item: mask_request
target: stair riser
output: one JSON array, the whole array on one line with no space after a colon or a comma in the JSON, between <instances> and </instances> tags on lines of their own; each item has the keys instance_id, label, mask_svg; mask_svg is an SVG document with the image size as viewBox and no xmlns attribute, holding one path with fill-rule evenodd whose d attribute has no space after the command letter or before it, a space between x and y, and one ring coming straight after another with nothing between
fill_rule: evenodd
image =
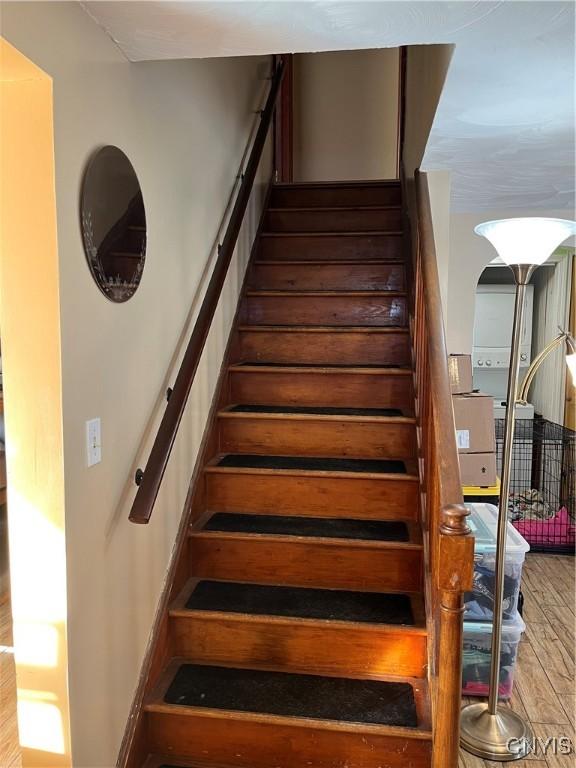
<instances>
[{"instance_id":1,"label":"stair riser","mask_svg":"<svg viewBox=\"0 0 576 768\"><path fill-rule=\"evenodd\" d=\"M263 260L293 260L362 261L369 259L393 260L402 261L402 238L397 235L374 235L360 236L289 236L275 235L261 238L258 247L258 259Z\"/></svg>"},{"instance_id":2,"label":"stair riser","mask_svg":"<svg viewBox=\"0 0 576 768\"><path fill-rule=\"evenodd\" d=\"M378 186L373 185L328 186L322 188L316 187L295 187L289 188L283 187L273 187L271 197L270 206L274 208L303 207L336 207L340 206L397 205L401 204L401 193L400 184L394 184Z\"/></svg>"},{"instance_id":3,"label":"stair riser","mask_svg":"<svg viewBox=\"0 0 576 768\"><path fill-rule=\"evenodd\" d=\"M357 519L391 520L400 519L414 521L418 520L418 485L415 481L311 476L299 476L283 474L262 474L223 472L216 473L206 472L207 509L225 512L240 512L270 514L303 515L323 517L347 517Z\"/></svg>"},{"instance_id":4,"label":"stair riser","mask_svg":"<svg viewBox=\"0 0 576 768\"><path fill-rule=\"evenodd\" d=\"M271 405L331 406L356 408L360 405L373 408L397 408L403 410L404 415L412 415L414 401L411 378L405 375L394 374L348 373L287 372L245 371L236 368L230 372L230 402L235 403Z\"/></svg>"},{"instance_id":5,"label":"stair riser","mask_svg":"<svg viewBox=\"0 0 576 768\"><path fill-rule=\"evenodd\" d=\"M215 535L196 533L190 538L189 551L192 575L201 578L222 579L265 584L373 591L418 591L421 587L421 550L412 548L371 546L340 542L334 543L311 539L297 541L273 540L266 538Z\"/></svg>"},{"instance_id":6,"label":"stair riser","mask_svg":"<svg viewBox=\"0 0 576 768\"><path fill-rule=\"evenodd\" d=\"M399 231L402 226L400 209L353 210L291 210L287 209L269 211L266 216L264 230L268 232L342 232Z\"/></svg>"},{"instance_id":7,"label":"stair riser","mask_svg":"<svg viewBox=\"0 0 576 768\"><path fill-rule=\"evenodd\" d=\"M245 768L347 768L430 768L431 745L428 740L398 736L379 735L365 728L352 726L347 730L322 728L312 722L305 725L290 725L282 723L279 718L241 718L231 713L221 716L199 713L197 709L193 714L172 714L157 712L148 712L149 737L155 751L200 760L207 765L227 764Z\"/></svg>"},{"instance_id":8,"label":"stair riser","mask_svg":"<svg viewBox=\"0 0 576 768\"><path fill-rule=\"evenodd\" d=\"M402 367L408 366L411 360L410 339L408 333L402 331L385 333L349 332L282 331L252 330L239 332L240 346L240 359L249 362L261 362L287 364L348 365L352 367L366 365L376 365Z\"/></svg>"},{"instance_id":9,"label":"stair riser","mask_svg":"<svg viewBox=\"0 0 576 768\"><path fill-rule=\"evenodd\" d=\"M171 631L175 646L175 654L197 663L237 665L260 669L273 669L282 671L372 678L387 675L414 677L424 677L426 667L426 637L420 634L387 628L348 626L333 627L328 623L282 620L205 617L198 613L191 617L171 617Z\"/></svg>"},{"instance_id":10,"label":"stair riser","mask_svg":"<svg viewBox=\"0 0 576 768\"><path fill-rule=\"evenodd\" d=\"M401 264L285 264L280 262L275 264L254 264L249 283L251 288L265 290L357 290L402 291L406 290L405 267Z\"/></svg>"},{"instance_id":11,"label":"stair riser","mask_svg":"<svg viewBox=\"0 0 576 768\"><path fill-rule=\"evenodd\" d=\"M247 324L262 325L318 325L341 326L373 326L377 327L404 326L407 322L407 299L403 296L325 296L318 295L290 296L282 296L278 295L260 296L249 295L245 301L245 316Z\"/></svg>"},{"instance_id":12,"label":"stair riser","mask_svg":"<svg viewBox=\"0 0 576 768\"><path fill-rule=\"evenodd\" d=\"M414 458L416 453L416 433L414 424L386 424L325 420L249 417L243 415L239 417L224 416L219 419L221 453L244 453L301 456L321 456L369 458Z\"/></svg>"}]
</instances>

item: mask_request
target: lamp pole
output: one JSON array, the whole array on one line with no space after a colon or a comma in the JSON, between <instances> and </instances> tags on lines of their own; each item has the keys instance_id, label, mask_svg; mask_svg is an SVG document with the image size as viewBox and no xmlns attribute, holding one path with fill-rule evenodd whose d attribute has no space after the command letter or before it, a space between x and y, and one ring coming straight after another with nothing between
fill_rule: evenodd
<instances>
[{"instance_id":1,"label":"lamp pole","mask_svg":"<svg viewBox=\"0 0 576 768\"><path fill-rule=\"evenodd\" d=\"M576 221L539 217L503 219L485 222L474 227L476 234L483 236L492 244L502 259L512 270L516 285L516 293L508 385L497 537L489 701L466 706L461 713L461 745L465 750L482 758L501 762L521 759L527 756L531 748L532 735L529 725L516 713L509 708L498 705L499 692L506 546L509 496L520 361L520 346L526 287L536 267L545 262L554 249L570 236L576 234ZM529 377L543 358L533 362L522 391L529 385ZM569 334L563 333L568 342ZM569 345L572 350L571 336Z\"/></svg>"},{"instance_id":2,"label":"lamp pole","mask_svg":"<svg viewBox=\"0 0 576 768\"><path fill-rule=\"evenodd\" d=\"M511 476L513 443L515 431L517 394L520 368L520 350L525 301L526 287L537 265L510 265L516 284L516 291L511 353L508 383L502 466L501 491L499 502L495 581L496 588L494 598L491 672L488 710L493 717L497 714L500 673L501 647L505 570L508 511L508 504Z\"/></svg>"},{"instance_id":3,"label":"lamp pole","mask_svg":"<svg viewBox=\"0 0 576 768\"><path fill-rule=\"evenodd\" d=\"M461 745L469 752L483 758L498 761L510 761L526 757L532 737L529 725L516 713L510 709L498 706L500 675L501 647L508 514L507 509L511 477L512 453L515 428L516 404L520 366L520 350L526 287L537 265L531 264L515 264L510 266L516 282L516 292L510 363L509 371L502 465L501 492L499 503L495 573L492 644L489 696L488 703L473 704L464 708L461 715Z\"/></svg>"}]
</instances>

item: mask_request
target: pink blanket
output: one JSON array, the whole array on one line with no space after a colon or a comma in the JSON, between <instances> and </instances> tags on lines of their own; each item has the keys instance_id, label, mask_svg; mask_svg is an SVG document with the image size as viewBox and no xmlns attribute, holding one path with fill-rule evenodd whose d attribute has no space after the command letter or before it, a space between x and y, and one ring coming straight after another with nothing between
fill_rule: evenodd
<instances>
[{"instance_id":1,"label":"pink blanket","mask_svg":"<svg viewBox=\"0 0 576 768\"><path fill-rule=\"evenodd\" d=\"M558 545L573 544L576 542L576 527L570 517L567 508L563 506L554 517L547 520L522 520L514 521L513 524L518 531L529 543L536 544L554 544Z\"/></svg>"}]
</instances>

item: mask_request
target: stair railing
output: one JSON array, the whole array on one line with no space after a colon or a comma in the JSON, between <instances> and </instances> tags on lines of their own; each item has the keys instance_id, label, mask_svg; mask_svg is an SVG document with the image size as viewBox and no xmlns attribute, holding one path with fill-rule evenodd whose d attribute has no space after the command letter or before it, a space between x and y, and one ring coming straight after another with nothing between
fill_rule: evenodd
<instances>
[{"instance_id":1,"label":"stair railing","mask_svg":"<svg viewBox=\"0 0 576 768\"><path fill-rule=\"evenodd\" d=\"M272 121L285 69L285 60L280 57L272 78L270 90L265 106L261 113L261 119L223 239L218 248L218 256L193 330L181 363L173 388L169 391L168 402L144 470L138 470L135 479L138 489L129 514L129 521L144 524L149 522L201 357L231 261L252 191L255 178Z\"/></svg>"},{"instance_id":2,"label":"stair railing","mask_svg":"<svg viewBox=\"0 0 576 768\"><path fill-rule=\"evenodd\" d=\"M413 281L412 312L411 318L414 354L413 361L417 408L421 486L421 505L425 555L425 587L427 595L427 620L429 635L429 678L432 706L433 748L433 768L457 768L461 698L464 592L472 587L474 541L466 522L467 511L463 503L447 362L447 354L428 186L425 174L416 170L414 195L407 194L411 234Z\"/></svg>"}]
</instances>

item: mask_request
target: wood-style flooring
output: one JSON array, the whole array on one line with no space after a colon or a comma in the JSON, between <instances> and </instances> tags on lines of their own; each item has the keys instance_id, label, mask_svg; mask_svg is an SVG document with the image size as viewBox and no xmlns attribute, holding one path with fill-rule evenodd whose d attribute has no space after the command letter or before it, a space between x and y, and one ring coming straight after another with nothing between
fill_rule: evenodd
<instances>
[{"instance_id":1,"label":"wood-style flooring","mask_svg":"<svg viewBox=\"0 0 576 768\"><path fill-rule=\"evenodd\" d=\"M524 618L527 628L520 644L511 707L530 722L535 736L542 739L565 736L572 740L573 751L571 755L552 754L552 748L545 754L541 751L524 760L508 763L519 768L573 768L576 764L576 740L574 734L576 701L575 678L575 563L574 557L528 553L523 570L522 587L524 598ZM461 751L459 768L498 768L502 763L483 760ZM466 698L465 702L476 700Z\"/></svg>"},{"instance_id":2,"label":"wood-style flooring","mask_svg":"<svg viewBox=\"0 0 576 768\"><path fill-rule=\"evenodd\" d=\"M11 613L7 592L0 594L0 768L20 768L21 762L16 713L16 681L12 641Z\"/></svg>"}]
</instances>

